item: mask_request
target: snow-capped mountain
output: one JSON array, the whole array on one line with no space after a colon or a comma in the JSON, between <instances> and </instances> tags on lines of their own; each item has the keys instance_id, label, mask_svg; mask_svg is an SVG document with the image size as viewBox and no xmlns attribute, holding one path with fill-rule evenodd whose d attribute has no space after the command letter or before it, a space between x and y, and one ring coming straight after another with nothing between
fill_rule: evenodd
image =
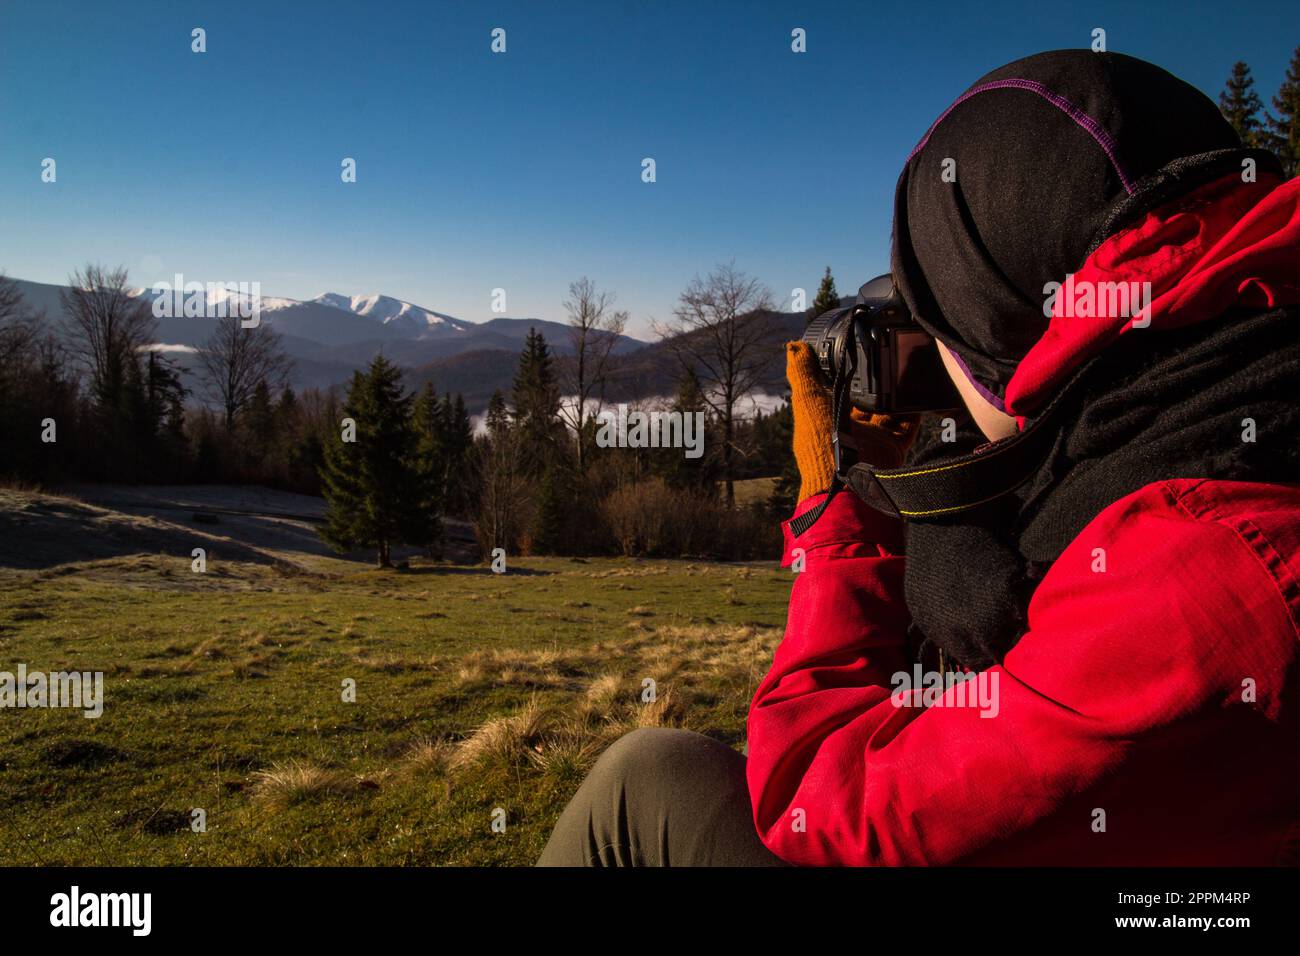
<instances>
[{"instance_id":1,"label":"snow-capped mountain","mask_svg":"<svg viewBox=\"0 0 1300 956\"><path fill-rule=\"evenodd\" d=\"M214 286L210 295L207 290L188 292L182 291L182 302L193 297L198 309L205 310L208 304L216 305L222 302L237 304L249 298L248 294L233 290L220 286ZM260 296L260 307L262 312L270 312L300 305L301 301L282 297ZM131 288L126 293L133 298L143 297L151 303L161 296L175 293L169 288L155 286Z\"/></svg>"},{"instance_id":2,"label":"snow-capped mountain","mask_svg":"<svg viewBox=\"0 0 1300 956\"><path fill-rule=\"evenodd\" d=\"M453 387L475 401L486 402L493 388L509 388L523 343L531 329L542 333L557 357L572 353L570 330L565 323L532 318L497 317L478 323L439 313L390 296L326 293L308 301L261 295L261 322L280 333L283 348L295 360L291 380L295 387L325 387L347 381L350 374L380 352L422 381L430 376L444 389ZM210 294L200 293L186 311L157 315L151 350L165 353L184 369L191 369L213 332L213 319L205 316L206 305L240 296L215 286ZM55 334L68 334L61 296L65 286L14 279L28 313L43 316ZM628 355L645 347L646 343L622 334L612 348L617 355ZM151 308L169 290L152 286L130 290Z\"/></svg>"},{"instance_id":3,"label":"snow-capped mountain","mask_svg":"<svg viewBox=\"0 0 1300 956\"><path fill-rule=\"evenodd\" d=\"M421 338L448 333L465 333L472 324L446 314L436 312L390 296L379 294L348 296L331 292L327 292L309 301L352 312L377 322L395 331Z\"/></svg>"}]
</instances>

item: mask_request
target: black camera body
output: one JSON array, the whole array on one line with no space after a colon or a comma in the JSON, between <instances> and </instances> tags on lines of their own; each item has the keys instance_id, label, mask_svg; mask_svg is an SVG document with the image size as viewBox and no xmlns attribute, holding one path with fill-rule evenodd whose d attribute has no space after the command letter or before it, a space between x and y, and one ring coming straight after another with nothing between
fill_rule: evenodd
<instances>
[{"instance_id":1,"label":"black camera body","mask_svg":"<svg viewBox=\"0 0 1300 956\"><path fill-rule=\"evenodd\" d=\"M882 414L931 412L958 409L963 403L943 364L935 341L915 320L894 287L891 275L885 274L863 284L853 305L824 312L810 323L801 338L812 346L828 385L834 384L838 375L849 376L847 401L862 411Z\"/></svg>"}]
</instances>

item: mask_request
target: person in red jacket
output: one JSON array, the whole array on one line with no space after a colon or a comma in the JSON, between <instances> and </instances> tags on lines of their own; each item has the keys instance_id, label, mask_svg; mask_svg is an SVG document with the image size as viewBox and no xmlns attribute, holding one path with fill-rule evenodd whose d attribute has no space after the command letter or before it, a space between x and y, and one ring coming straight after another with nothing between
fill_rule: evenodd
<instances>
[{"instance_id":1,"label":"person in red jacket","mask_svg":"<svg viewBox=\"0 0 1300 956\"><path fill-rule=\"evenodd\" d=\"M912 316L933 336L976 428L948 421L938 440L910 450L912 423L854 416L849 433L871 478L839 493L830 450L830 402L808 345L786 347L802 488L795 519L820 509L811 526L786 524L785 564L797 570L786 633L750 707L747 760L721 743L684 731L637 731L607 750L562 816L540 862L563 865L944 865L1262 865L1295 862L1300 848L1300 304L1300 180L1283 181L1275 158L1243 146L1209 99L1163 70L1124 55L1061 50L1016 61L980 79L942 114L909 157L896 189L891 275Z\"/></svg>"}]
</instances>

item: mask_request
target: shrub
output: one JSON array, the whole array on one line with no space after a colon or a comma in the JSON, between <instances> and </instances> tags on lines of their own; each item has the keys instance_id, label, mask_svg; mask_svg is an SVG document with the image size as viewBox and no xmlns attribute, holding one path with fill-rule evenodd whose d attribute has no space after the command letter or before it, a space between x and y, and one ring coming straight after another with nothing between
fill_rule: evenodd
<instances>
[{"instance_id":1,"label":"shrub","mask_svg":"<svg viewBox=\"0 0 1300 956\"><path fill-rule=\"evenodd\" d=\"M775 558L780 552L780 535L775 523L762 509L730 508L722 501L703 491L673 488L660 478L650 478L618 487L602 501L600 512L610 532L624 556L684 556L704 554L729 559Z\"/></svg>"}]
</instances>

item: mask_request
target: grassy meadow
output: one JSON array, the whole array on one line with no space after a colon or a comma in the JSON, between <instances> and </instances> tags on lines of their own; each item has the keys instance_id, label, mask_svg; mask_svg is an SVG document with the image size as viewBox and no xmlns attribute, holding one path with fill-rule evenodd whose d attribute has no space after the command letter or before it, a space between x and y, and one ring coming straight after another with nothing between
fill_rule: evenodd
<instances>
[{"instance_id":1,"label":"grassy meadow","mask_svg":"<svg viewBox=\"0 0 1300 956\"><path fill-rule=\"evenodd\" d=\"M768 666L782 626L791 578L777 567L615 559L519 559L501 576L484 567L415 561L406 570L380 571L324 557L309 564L213 561L205 574L192 573L188 556L134 555L33 570L0 570L0 669L104 671L104 715L94 720L70 710L0 709L0 864L156 865L527 865L537 857L556 818L596 755L617 736L639 726L684 725L740 747L748 700ZM207 832L191 831L191 809L206 810ZM654 703L640 700L646 677L658 685ZM343 702L343 681L356 680L356 703ZM506 811L504 833L491 828L495 809Z\"/></svg>"}]
</instances>

